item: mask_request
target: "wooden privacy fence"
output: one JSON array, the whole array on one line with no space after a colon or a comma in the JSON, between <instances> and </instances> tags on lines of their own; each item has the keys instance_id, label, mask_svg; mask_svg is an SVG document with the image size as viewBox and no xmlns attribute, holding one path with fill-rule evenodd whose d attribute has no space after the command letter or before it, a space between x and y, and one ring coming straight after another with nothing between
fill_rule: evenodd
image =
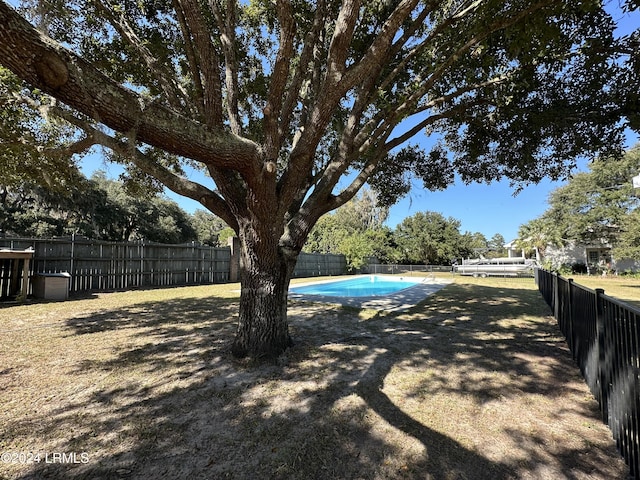
<instances>
[{"instance_id":1,"label":"wooden privacy fence","mask_svg":"<svg viewBox=\"0 0 640 480\"><path fill-rule=\"evenodd\" d=\"M293 275L295 277L308 277L328 275L342 275L346 273L346 258L342 255L330 254L312 253L300 252Z\"/></svg>"},{"instance_id":2,"label":"wooden privacy fence","mask_svg":"<svg viewBox=\"0 0 640 480\"><path fill-rule=\"evenodd\" d=\"M69 292L77 292L95 290L110 290L142 287L221 283L229 281L230 249L205 246L196 244L170 245L140 242L130 242L124 243L99 241L76 237L57 239L0 239L0 246L12 249L24 249L31 247L35 250L31 266L31 274L46 273L68 272L71 276Z\"/></svg>"},{"instance_id":3,"label":"wooden privacy fence","mask_svg":"<svg viewBox=\"0 0 640 480\"><path fill-rule=\"evenodd\" d=\"M612 432L618 448L630 467L631 478L640 479L640 310L606 295L602 289L591 290L559 275L540 269L536 269L536 280L539 290L552 310L561 330L565 336L569 347L592 393L599 403L603 421L608 425Z\"/></svg>"},{"instance_id":4,"label":"wooden privacy fence","mask_svg":"<svg viewBox=\"0 0 640 480\"><path fill-rule=\"evenodd\" d=\"M32 247L34 252L29 275L65 272L71 274L69 292L98 291L146 287L223 283L237 280L231 277L232 263L237 266L239 254L228 247L212 247L195 244L174 245L140 242L110 242L93 240L74 236L69 238L43 239L18 238L12 239L0 239L0 249L23 250ZM344 255L329 255L303 252L299 256L293 277L308 277L324 275L343 275L346 271L346 261ZM7 299L17 289L15 276L11 273L17 268L17 264L2 261L0 265L0 297Z\"/></svg>"}]
</instances>

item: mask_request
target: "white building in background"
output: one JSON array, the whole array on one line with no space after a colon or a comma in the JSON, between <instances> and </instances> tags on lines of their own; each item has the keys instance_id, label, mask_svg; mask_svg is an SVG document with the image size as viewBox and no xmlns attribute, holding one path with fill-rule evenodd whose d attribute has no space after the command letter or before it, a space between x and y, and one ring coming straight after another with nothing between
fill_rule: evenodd
<instances>
[{"instance_id":1,"label":"white building in background","mask_svg":"<svg viewBox=\"0 0 640 480\"><path fill-rule=\"evenodd\" d=\"M516 246L517 239L515 239L510 242L505 244L504 247L507 251L508 258L525 258L525 250Z\"/></svg>"},{"instance_id":2,"label":"white building in background","mask_svg":"<svg viewBox=\"0 0 640 480\"><path fill-rule=\"evenodd\" d=\"M546 248L545 253L544 262L550 262L553 268L558 268L564 266L584 265L587 269L587 273L595 273L596 271L605 269L621 273L625 271L640 271L640 260L629 259L627 258L617 259L612 256L610 244L594 242L590 244L584 244L572 243L564 247L559 247L550 245Z\"/></svg>"}]
</instances>

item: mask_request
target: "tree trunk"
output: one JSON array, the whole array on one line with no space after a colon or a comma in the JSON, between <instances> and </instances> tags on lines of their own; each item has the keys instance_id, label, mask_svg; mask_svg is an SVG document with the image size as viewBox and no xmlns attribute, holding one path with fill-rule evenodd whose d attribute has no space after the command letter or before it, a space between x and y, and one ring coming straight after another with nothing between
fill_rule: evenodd
<instances>
[{"instance_id":1,"label":"tree trunk","mask_svg":"<svg viewBox=\"0 0 640 480\"><path fill-rule=\"evenodd\" d=\"M231 352L237 357L275 358L284 352L293 343L289 334L287 316L287 302L289 282L295 266L298 252L290 252L279 246L277 242L252 241L240 234L240 270L241 292L238 326Z\"/></svg>"}]
</instances>

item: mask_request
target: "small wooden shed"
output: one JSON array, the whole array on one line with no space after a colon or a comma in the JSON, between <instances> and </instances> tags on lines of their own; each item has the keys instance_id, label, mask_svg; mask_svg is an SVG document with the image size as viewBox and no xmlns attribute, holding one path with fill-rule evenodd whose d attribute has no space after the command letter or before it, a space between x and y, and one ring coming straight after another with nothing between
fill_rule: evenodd
<instances>
[{"instance_id":1,"label":"small wooden shed","mask_svg":"<svg viewBox=\"0 0 640 480\"><path fill-rule=\"evenodd\" d=\"M29 291L29 278L30 264L34 254L34 250L30 248L25 250L17 250L0 248L0 298L9 298L17 296L20 292L21 297L26 298Z\"/></svg>"}]
</instances>

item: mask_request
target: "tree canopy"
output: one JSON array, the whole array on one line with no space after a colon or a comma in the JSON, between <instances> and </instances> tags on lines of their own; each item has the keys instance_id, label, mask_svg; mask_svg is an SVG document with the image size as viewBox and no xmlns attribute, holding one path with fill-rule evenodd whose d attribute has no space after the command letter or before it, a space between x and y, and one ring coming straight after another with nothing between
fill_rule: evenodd
<instances>
[{"instance_id":1,"label":"tree canopy","mask_svg":"<svg viewBox=\"0 0 640 480\"><path fill-rule=\"evenodd\" d=\"M0 235L34 237L68 236L76 234L95 239L114 241L125 241L142 240L161 243L182 243L194 241L215 246L220 246L219 236L226 226L217 216L201 210L190 215L179 207L177 203L151 190L134 196L121 181L108 179L103 171L98 171L89 179L80 176L78 181L64 189L57 185L42 185L26 180L16 185L2 184L3 178L0 182L3 193L0 197Z\"/></svg>"},{"instance_id":2,"label":"tree canopy","mask_svg":"<svg viewBox=\"0 0 640 480\"><path fill-rule=\"evenodd\" d=\"M637 229L634 223L640 203L638 191L632 186L632 178L640 173L640 145L628 150L621 159L600 159L590 163L588 171L575 174L567 184L553 191L550 195L548 201L549 208L539 217L520 227L519 235L524 247L537 247L543 255L547 245L564 246L573 243L592 244L596 243L612 246L617 257L640 258L635 254L636 234Z\"/></svg>"},{"instance_id":3,"label":"tree canopy","mask_svg":"<svg viewBox=\"0 0 640 480\"><path fill-rule=\"evenodd\" d=\"M406 258L413 263L422 263L428 265L447 265L457 258L467 256L469 252L461 249L462 243L462 236L459 230L460 222L450 217L446 218L438 212L417 212L414 216L405 219L398 225L396 234L399 247L403 250Z\"/></svg>"},{"instance_id":4,"label":"tree canopy","mask_svg":"<svg viewBox=\"0 0 640 480\"><path fill-rule=\"evenodd\" d=\"M35 91L32 99L18 94L21 89L21 82L8 70L0 65L0 170L2 174L0 193L5 194L8 188L17 187L24 183L35 182L52 190L62 191L83 178L71 156L81 153L90 144L76 143L74 139L74 130L60 120L42 118L37 106L42 97Z\"/></svg>"},{"instance_id":5,"label":"tree canopy","mask_svg":"<svg viewBox=\"0 0 640 480\"><path fill-rule=\"evenodd\" d=\"M302 186L329 197L322 214L345 202L368 179L393 199L406 190L405 175L407 168L425 180L427 188L445 187L457 170L465 180L492 180L505 175L517 182L537 181L545 175L564 176L578 155L599 153L617 143L619 130L611 127L621 114L620 99L606 91L626 74L627 84L634 78L629 70L618 71L611 61L613 19L594 1L487 2L423 3L418 1L317 3L252 1L247 4L214 1L207 7L196 2L92 2L73 9L73 2L55 1L31 3L34 7L22 10L42 31L62 44L47 42L4 4L2 43L6 51L2 62L39 89L34 104L51 115L57 114L79 128L82 144L102 144L177 191L202 201L235 226L230 203L232 190L256 189L258 179L274 173L280 201L298 197ZM195 160L210 171L218 189L203 189L175 176L181 172L175 155ZM425 153L414 147L394 150L418 133L440 131L447 139ZM358 168L362 173L336 198L330 194L347 167ZM53 94L76 111L48 102L40 91ZM396 125L413 116L415 125L394 132ZM615 90L629 102L630 92Z\"/></svg>"},{"instance_id":6,"label":"tree canopy","mask_svg":"<svg viewBox=\"0 0 640 480\"><path fill-rule=\"evenodd\" d=\"M633 121L638 72L631 39L613 39L614 21L598 1L541 0L432 2L423 0L359 1L251 1L142 0L137 2L54 0L31 0L18 12L0 1L0 62L26 83L9 81L14 98L35 111L64 120L74 133L63 146L73 152L98 144L112 152L112 159L129 164L133 175L146 175L176 192L200 202L237 232L242 250L240 318L234 353L275 354L290 344L286 319L287 287L295 262L312 228L321 216L347 203L367 181L387 204L407 192L410 174L422 179L427 189L445 188L458 173L464 181L489 181L506 176L516 184L566 176L578 156L607 156L618 151L625 118ZM185 163L205 170L213 180L207 186L185 176ZM408 142L423 132L439 140L427 151Z\"/></svg>"}]
</instances>

